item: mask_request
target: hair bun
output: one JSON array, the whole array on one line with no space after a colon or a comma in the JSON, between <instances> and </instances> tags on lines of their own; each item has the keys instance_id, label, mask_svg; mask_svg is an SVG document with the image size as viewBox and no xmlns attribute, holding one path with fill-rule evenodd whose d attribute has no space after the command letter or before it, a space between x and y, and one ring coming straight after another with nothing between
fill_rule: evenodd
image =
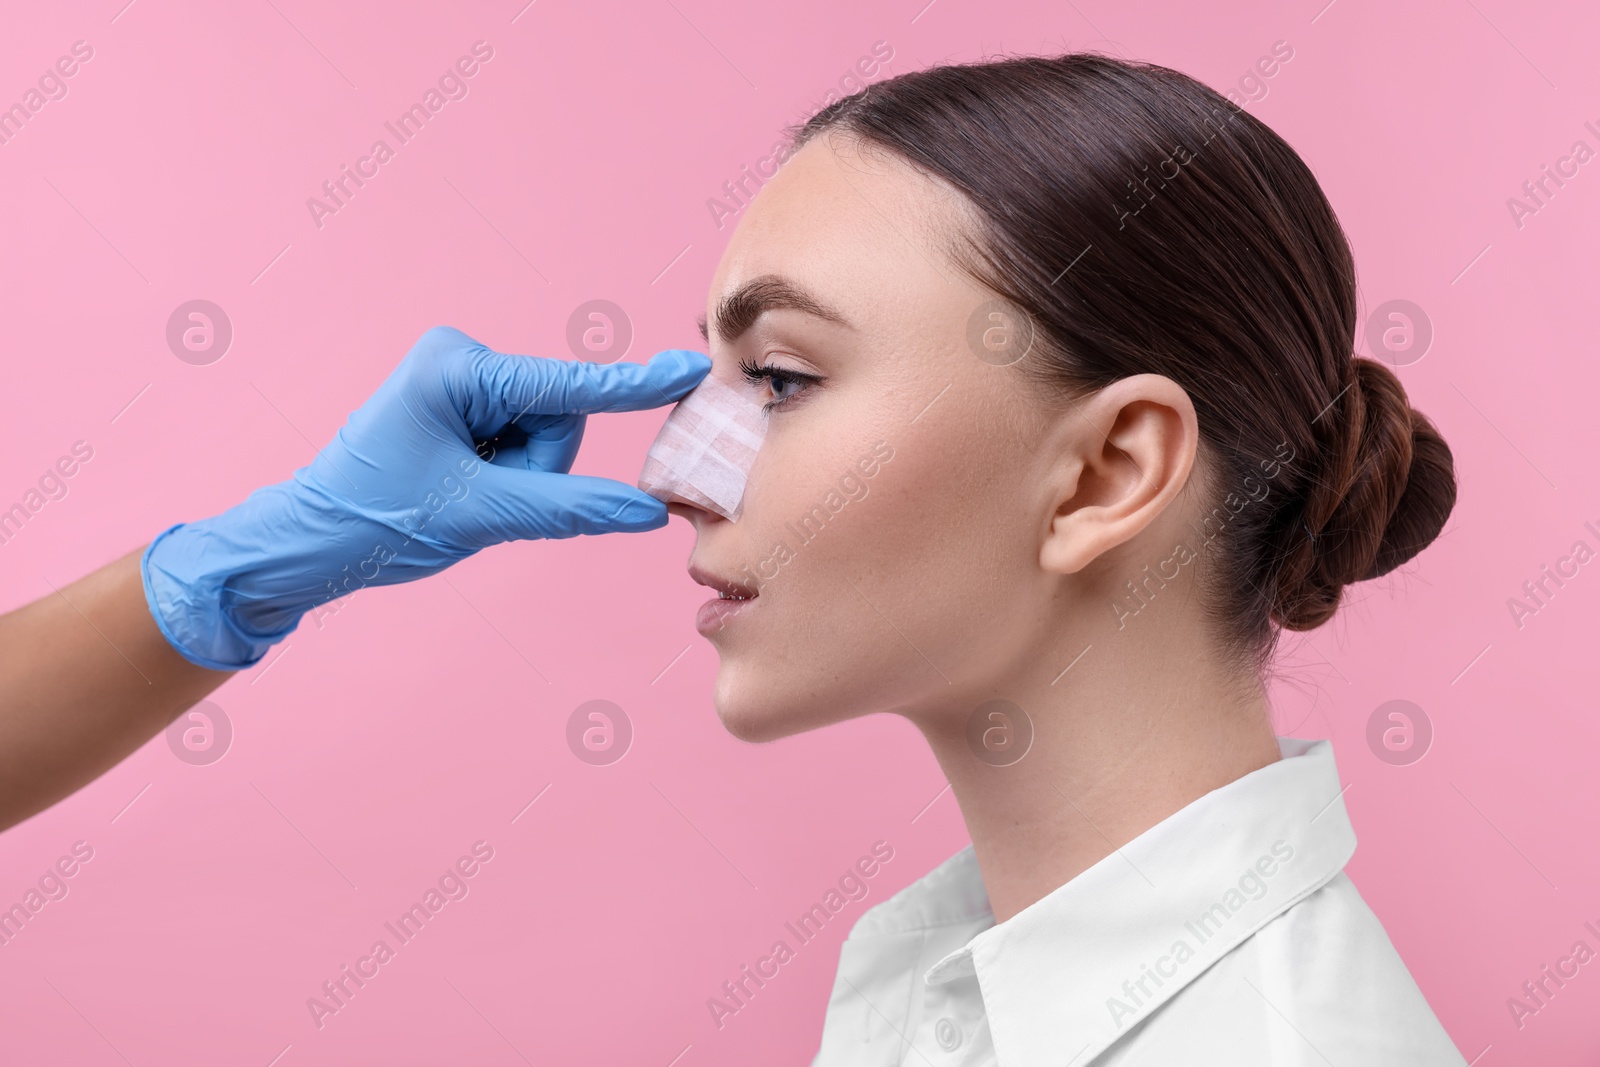
<instances>
[{"instance_id":1,"label":"hair bun","mask_svg":"<svg viewBox=\"0 0 1600 1067\"><path fill-rule=\"evenodd\" d=\"M1291 525L1291 544L1280 572L1274 616L1284 628L1301 632L1321 625L1337 611L1344 585L1380 577L1414 557L1437 537L1455 504L1456 486L1452 453L1430 420L1411 406L1398 376L1384 363L1358 356L1351 361L1351 381L1323 417L1344 430L1343 440L1327 442L1323 465L1313 471L1300 522ZM1335 419L1332 412L1342 405L1346 417Z\"/></svg>"}]
</instances>

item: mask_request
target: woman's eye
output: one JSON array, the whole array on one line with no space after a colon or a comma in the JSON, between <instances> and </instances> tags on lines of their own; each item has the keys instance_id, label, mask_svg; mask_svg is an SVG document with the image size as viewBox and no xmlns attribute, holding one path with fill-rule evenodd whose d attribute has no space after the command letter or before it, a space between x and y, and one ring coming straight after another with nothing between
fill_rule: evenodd
<instances>
[{"instance_id":1,"label":"woman's eye","mask_svg":"<svg viewBox=\"0 0 1600 1067\"><path fill-rule=\"evenodd\" d=\"M798 395L799 388L805 384L798 379L789 377L773 372L769 377L774 398L775 404L780 404L793 396ZM787 391L793 386L794 392Z\"/></svg>"},{"instance_id":2,"label":"woman's eye","mask_svg":"<svg viewBox=\"0 0 1600 1067\"><path fill-rule=\"evenodd\" d=\"M823 380L817 376L784 370L769 365L761 366L741 360L740 366L745 378L753 383L767 382L773 398L762 405L765 411L771 411L783 407L810 387Z\"/></svg>"}]
</instances>

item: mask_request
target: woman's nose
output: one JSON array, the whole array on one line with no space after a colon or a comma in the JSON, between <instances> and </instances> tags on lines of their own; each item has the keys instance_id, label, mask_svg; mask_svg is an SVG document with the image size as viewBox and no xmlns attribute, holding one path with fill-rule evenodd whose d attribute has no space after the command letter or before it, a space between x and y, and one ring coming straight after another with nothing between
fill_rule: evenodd
<instances>
[{"instance_id":1,"label":"woman's nose","mask_svg":"<svg viewBox=\"0 0 1600 1067\"><path fill-rule=\"evenodd\" d=\"M686 499L676 493L672 493L666 503L668 515L677 515L687 520L698 529L703 522L722 521L721 517L702 505Z\"/></svg>"},{"instance_id":2,"label":"woman's nose","mask_svg":"<svg viewBox=\"0 0 1600 1067\"><path fill-rule=\"evenodd\" d=\"M739 513L748 475L766 435L766 410L745 390L708 376L670 412L647 453L637 486L671 504L683 505L692 510L675 512L697 523L711 514L734 519Z\"/></svg>"}]
</instances>

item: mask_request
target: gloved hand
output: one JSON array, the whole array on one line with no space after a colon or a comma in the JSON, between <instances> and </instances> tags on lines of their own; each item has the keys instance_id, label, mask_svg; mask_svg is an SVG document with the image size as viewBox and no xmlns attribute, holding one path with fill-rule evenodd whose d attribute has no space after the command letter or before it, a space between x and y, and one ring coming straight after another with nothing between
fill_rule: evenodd
<instances>
[{"instance_id":1,"label":"gloved hand","mask_svg":"<svg viewBox=\"0 0 1600 1067\"><path fill-rule=\"evenodd\" d=\"M438 327L424 334L393 373L350 418L331 443L289 480L257 490L240 504L213 518L172 526L153 541L141 560L147 602L164 636L186 659L206 667L231 671L254 664L312 608L368 585L387 585L425 577L500 541L657 529L667 522L666 504L629 485L609 479L568 474L580 443L587 412L641 410L676 401L698 384L712 365L707 355L687 350L660 351L647 364L562 361L496 353L452 328Z\"/></svg>"}]
</instances>

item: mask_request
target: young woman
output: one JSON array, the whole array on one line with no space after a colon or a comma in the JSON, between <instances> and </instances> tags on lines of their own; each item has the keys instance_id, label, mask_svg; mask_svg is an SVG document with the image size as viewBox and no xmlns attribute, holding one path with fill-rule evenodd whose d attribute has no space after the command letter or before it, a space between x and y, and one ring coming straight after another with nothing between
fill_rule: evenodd
<instances>
[{"instance_id":1,"label":"young woman","mask_svg":"<svg viewBox=\"0 0 1600 1067\"><path fill-rule=\"evenodd\" d=\"M304 613L353 587L420 578L498 541L652 529L677 512L697 527L691 574L720 591L698 621L721 655L715 705L734 735L760 741L879 711L903 715L920 727L949 778L974 843L909 888L865 913L845 943L816 1064L1459 1064L1463 1062L1343 869L1355 845L1329 744L1274 737L1262 677L1281 629L1310 630L1332 617L1345 585L1390 573L1437 537L1455 501L1451 453L1384 365L1352 355L1357 314L1351 251L1311 172L1280 137L1209 89L1174 71L1083 54L937 68L881 82L818 113L797 132L796 150L744 214L713 279L704 330L712 356L673 350L644 365L601 366L501 355L448 328L430 331L312 464L218 516L169 528L147 547L0 621L0 827L12 825L93 778L290 632ZM686 395L709 372L762 394L771 414L737 522L617 483L568 475L588 413L651 407Z\"/></svg>"},{"instance_id":2,"label":"young woman","mask_svg":"<svg viewBox=\"0 0 1600 1067\"><path fill-rule=\"evenodd\" d=\"M1210 89L1173 70L1076 54L934 68L880 82L821 111L798 129L793 154L746 211L712 281L706 335L716 377L756 381L771 415L736 523L680 500L667 505L697 527L690 574L720 592L697 620L720 654L715 706L735 736L762 741L880 711L906 716L927 738L959 801L973 845L862 917L846 941L815 1064L1458 1064L1463 1062L1343 868L1355 845L1329 743L1274 738L1262 676L1281 629L1310 630L1333 616L1345 585L1382 576L1413 557L1441 531L1456 497L1450 451L1386 366L1353 354L1358 309L1351 253L1336 217L1304 162L1278 135Z\"/></svg>"}]
</instances>

